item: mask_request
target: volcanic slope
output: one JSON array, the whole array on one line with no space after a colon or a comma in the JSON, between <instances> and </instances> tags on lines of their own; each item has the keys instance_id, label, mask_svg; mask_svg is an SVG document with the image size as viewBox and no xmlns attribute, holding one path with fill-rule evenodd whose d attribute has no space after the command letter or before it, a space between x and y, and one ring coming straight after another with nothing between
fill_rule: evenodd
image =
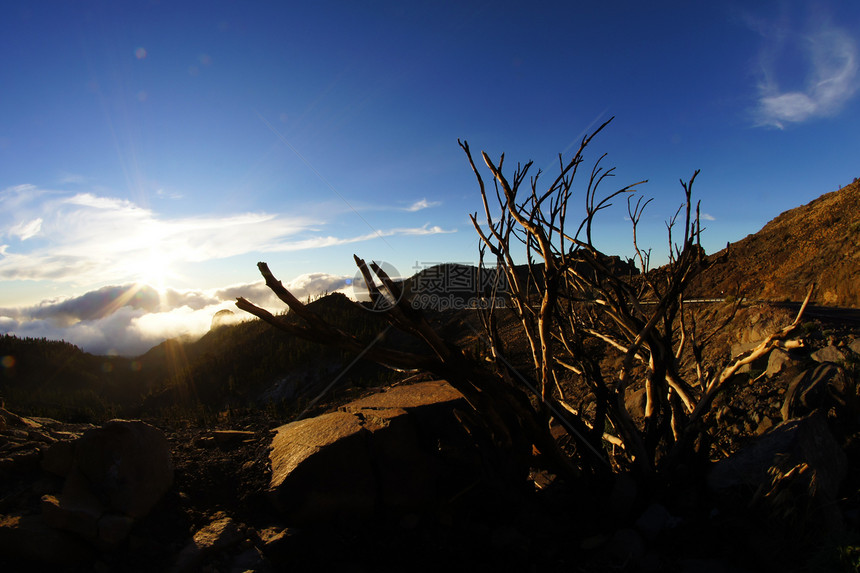
<instances>
[{"instance_id":1,"label":"volcanic slope","mask_svg":"<svg viewBox=\"0 0 860 573\"><path fill-rule=\"evenodd\" d=\"M817 282L816 303L844 307L860 307L860 192L860 180L855 179L853 183L833 192L825 194L805 205L782 213L763 227L760 231L730 245L725 260L719 261L727 253L725 249L711 256L715 264L700 276L689 292L696 295L709 296L734 294L739 290L740 296L775 301L799 301L803 299L810 283Z\"/></svg>"}]
</instances>

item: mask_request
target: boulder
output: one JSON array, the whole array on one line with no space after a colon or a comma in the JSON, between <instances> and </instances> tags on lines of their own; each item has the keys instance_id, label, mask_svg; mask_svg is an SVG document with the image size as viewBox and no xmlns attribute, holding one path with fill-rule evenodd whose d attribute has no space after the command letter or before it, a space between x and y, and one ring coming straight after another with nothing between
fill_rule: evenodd
<instances>
[{"instance_id":1,"label":"boulder","mask_svg":"<svg viewBox=\"0 0 860 573\"><path fill-rule=\"evenodd\" d=\"M106 513L100 518L98 524L98 540L109 547L116 546L128 537L134 525L134 519L126 515L113 513Z\"/></svg>"},{"instance_id":2,"label":"boulder","mask_svg":"<svg viewBox=\"0 0 860 573\"><path fill-rule=\"evenodd\" d=\"M99 532L99 521L104 512L104 508L93 495L44 495L41 499L42 516L45 523L51 527L75 533L87 539L95 539Z\"/></svg>"},{"instance_id":3,"label":"boulder","mask_svg":"<svg viewBox=\"0 0 860 573\"><path fill-rule=\"evenodd\" d=\"M42 450L41 466L43 470L61 477L65 477L69 475L73 466L76 446L75 442L71 440L62 440L54 443Z\"/></svg>"},{"instance_id":4,"label":"boulder","mask_svg":"<svg viewBox=\"0 0 860 573\"><path fill-rule=\"evenodd\" d=\"M841 350L835 346L829 345L816 351L811 354L811 358L816 361L822 363L829 362L838 363L844 360L845 356Z\"/></svg>"},{"instance_id":5,"label":"boulder","mask_svg":"<svg viewBox=\"0 0 860 573\"><path fill-rule=\"evenodd\" d=\"M354 401L342 407L341 410L353 412L363 410L401 408L412 413L418 410L436 406L447 407L464 400L462 394L445 381L431 381L411 385L397 386Z\"/></svg>"},{"instance_id":6,"label":"boulder","mask_svg":"<svg viewBox=\"0 0 860 573\"><path fill-rule=\"evenodd\" d=\"M246 528L243 524L237 522L222 512L214 515L211 522L196 532L180 553L171 571L177 573L196 571L203 560L217 551L222 550L237 544L244 539Z\"/></svg>"},{"instance_id":7,"label":"boulder","mask_svg":"<svg viewBox=\"0 0 860 573\"><path fill-rule=\"evenodd\" d=\"M643 419L645 415L646 402L647 402L646 390L644 387L637 390L632 391L629 389L625 391L625 406L633 419L638 421Z\"/></svg>"},{"instance_id":8,"label":"boulder","mask_svg":"<svg viewBox=\"0 0 860 573\"><path fill-rule=\"evenodd\" d=\"M392 388L342 406L338 411L284 425L276 430L270 453L272 472L269 491L276 507L299 521L323 521L340 514L365 515L377 508L402 510L422 505L436 499L442 470L437 451L457 435L462 439L463 431L452 412L456 406L466 406L462 395L445 382L435 381Z\"/></svg>"},{"instance_id":9,"label":"boulder","mask_svg":"<svg viewBox=\"0 0 860 573\"><path fill-rule=\"evenodd\" d=\"M0 515L0 551L6 571L17 570L36 570L38 564L57 566L67 570L92 558L93 551L73 534L49 527L39 515L16 515ZM14 569L14 562L18 562L22 567L26 565L26 569Z\"/></svg>"},{"instance_id":10,"label":"boulder","mask_svg":"<svg viewBox=\"0 0 860 573\"><path fill-rule=\"evenodd\" d=\"M368 512L375 506L376 486L368 452L363 421L356 415L346 412L333 412L313 418L294 422L280 427L272 441L270 456L272 474L269 489L276 507L281 511L296 514L301 519L324 520L341 511L354 512Z\"/></svg>"},{"instance_id":11,"label":"boulder","mask_svg":"<svg viewBox=\"0 0 860 573\"><path fill-rule=\"evenodd\" d=\"M770 352L767 363L766 374L768 378L774 377L785 369L793 362L791 355L786 351L779 349L775 349Z\"/></svg>"},{"instance_id":12,"label":"boulder","mask_svg":"<svg viewBox=\"0 0 860 573\"><path fill-rule=\"evenodd\" d=\"M860 355L860 338L856 339L855 339L850 343L848 344L848 348L853 352L856 354Z\"/></svg>"},{"instance_id":13,"label":"boulder","mask_svg":"<svg viewBox=\"0 0 860 573\"><path fill-rule=\"evenodd\" d=\"M85 483L89 490L103 501L107 507L135 518L146 516L172 485L174 468L168 442L163 433L156 428L141 421L111 420L101 427L86 431L77 442L72 472L66 485L66 490L71 487L70 482L77 485Z\"/></svg>"},{"instance_id":14,"label":"boulder","mask_svg":"<svg viewBox=\"0 0 860 573\"><path fill-rule=\"evenodd\" d=\"M844 394L847 390L845 373L842 368L830 362L825 362L794 377L787 387L784 400L780 412L783 420L787 421L790 417L800 414L805 415L818 408L828 407L833 403L844 404L847 398Z\"/></svg>"},{"instance_id":15,"label":"boulder","mask_svg":"<svg viewBox=\"0 0 860 573\"><path fill-rule=\"evenodd\" d=\"M758 504L769 518L787 527L791 524L799 531L817 534L831 532L841 527L841 515L837 503L839 487L847 471L846 456L832 435L822 414L815 413L809 416L779 424L731 456L714 464L708 476L708 486L718 494L734 491Z\"/></svg>"},{"instance_id":16,"label":"boulder","mask_svg":"<svg viewBox=\"0 0 860 573\"><path fill-rule=\"evenodd\" d=\"M379 497L376 502L387 508L405 509L431 501L440 472L435 461L422 447L412 419L405 409L397 408L391 408L383 410L363 410L364 426L369 433L367 445Z\"/></svg>"}]
</instances>

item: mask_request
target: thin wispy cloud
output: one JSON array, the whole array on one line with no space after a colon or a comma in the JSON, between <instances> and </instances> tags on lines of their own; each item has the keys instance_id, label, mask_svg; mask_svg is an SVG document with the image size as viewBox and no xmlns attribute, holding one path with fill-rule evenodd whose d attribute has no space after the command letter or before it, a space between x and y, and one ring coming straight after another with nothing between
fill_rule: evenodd
<instances>
[{"instance_id":1,"label":"thin wispy cloud","mask_svg":"<svg viewBox=\"0 0 860 573\"><path fill-rule=\"evenodd\" d=\"M87 182L87 178L82 175L73 173L66 172L62 172L59 177L59 183L63 185L74 185L83 184Z\"/></svg>"},{"instance_id":2,"label":"thin wispy cloud","mask_svg":"<svg viewBox=\"0 0 860 573\"><path fill-rule=\"evenodd\" d=\"M402 210L406 211L411 212L416 212L425 209L441 205L441 202L437 201L429 201L425 198L420 199Z\"/></svg>"},{"instance_id":3,"label":"thin wispy cloud","mask_svg":"<svg viewBox=\"0 0 860 573\"><path fill-rule=\"evenodd\" d=\"M804 122L818 117L830 117L838 114L858 91L858 51L857 42L848 31L826 23L820 24L813 30L807 30L801 33L792 31L786 22L782 21L778 24L765 25L760 22L751 22L762 35L764 42L759 58L758 104L754 112L755 125L784 129L787 124ZM798 89L785 89L784 84L792 80L786 70L793 70L802 74L802 86ZM784 60L792 53L800 53L802 57L786 66ZM782 70L783 77L779 75L780 64L784 64Z\"/></svg>"},{"instance_id":4,"label":"thin wispy cloud","mask_svg":"<svg viewBox=\"0 0 860 573\"><path fill-rule=\"evenodd\" d=\"M163 189L158 189L155 194L160 197L175 200L182 199L183 195L179 193L167 191Z\"/></svg>"},{"instance_id":5,"label":"thin wispy cloud","mask_svg":"<svg viewBox=\"0 0 860 573\"><path fill-rule=\"evenodd\" d=\"M40 232L42 223L42 218L36 218L29 222L23 221L13 226L9 231L9 236L17 237L22 241L26 240L35 236Z\"/></svg>"},{"instance_id":6,"label":"thin wispy cloud","mask_svg":"<svg viewBox=\"0 0 860 573\"><path fill-rule=\"evenodd\" d=\"M0 243L0 280L53 280L85 285L107 282L146 281L156 266L165 269L183 264L216 260L253 252L283 252L322 248L400 235L426 235L454 232L430 225L382 230L355 236L318 235L327 222L318 219L261 212L231 215L170 218L126 200L87 193L71 195L46 195L28 186L29 196L39 199L27 203L19 188L6 193L15 207L0 218L0 241L7 240L6 244Z\"/></svg>"}]
</instances>

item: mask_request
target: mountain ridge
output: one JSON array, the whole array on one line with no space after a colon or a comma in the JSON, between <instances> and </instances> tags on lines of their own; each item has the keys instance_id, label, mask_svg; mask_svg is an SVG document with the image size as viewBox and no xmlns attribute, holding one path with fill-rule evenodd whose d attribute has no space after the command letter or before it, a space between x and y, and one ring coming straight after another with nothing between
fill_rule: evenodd
<instances>
[{"instance_id":1,"label":"mountain ridge","mask_svg":"<svg viewBox=\"0 0 860 573\"><path fill-rule=\"evenodd\" d=\"M712 265L695 280L690 291L698 295L711 296L735 294L748 297L774 301L798 301L803 299L811 283L815 282L818 286L813 303L833 306L860 307L860 208L860 180L855 179L851 184L821 196L806 204L781 213L756 233L751 234L709 257Z\"/></svg>"}]
</instances>

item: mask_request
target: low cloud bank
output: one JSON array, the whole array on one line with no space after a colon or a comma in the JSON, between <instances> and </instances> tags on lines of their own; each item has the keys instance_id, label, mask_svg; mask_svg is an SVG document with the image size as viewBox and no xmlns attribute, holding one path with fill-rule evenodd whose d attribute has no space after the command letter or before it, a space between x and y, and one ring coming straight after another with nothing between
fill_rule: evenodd
<instances>
[{"instance_id":1,"label":"low cloud bank","mask_svg":"<svg viewBox=\"0 0 860 573\"><path fill-rule=\"evenodd\" d=\"M261 282L236 285L218 289L182 291L171 289L159 291L147 285L131 284L104 287L73 298L45 301L30 307L0 308L0 333L26 337L65 340L91 353L101 355L111 354L138 356L166 339L183 336L200 337L210 329L214 315L224 309L234 312L236 321L252 318L235 307L235 298L243 297L273 312L283 312L284 304ZM340 292L352 297L349 277L317 273L299 276L285 285L301 300L312 299L325 293Z\"/></svg>"}]
</instances>

